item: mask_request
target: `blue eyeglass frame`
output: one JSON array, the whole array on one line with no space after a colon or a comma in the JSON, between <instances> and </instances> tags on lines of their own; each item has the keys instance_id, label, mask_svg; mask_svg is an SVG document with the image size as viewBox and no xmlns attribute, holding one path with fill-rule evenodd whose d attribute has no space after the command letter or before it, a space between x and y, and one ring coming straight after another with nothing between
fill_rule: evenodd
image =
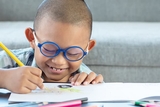
<instances>
[{"instance_id":1,"label":"blue eyeglass frame","mask_svg":"<svg viewBox=\"0 0 160 107\"><path fill-rule=\"evenodd\" d=\"M57 56L62 52L63 52L63 55L65 58L66 59L69 61L73 62L78 61L85 57L88 53L88 44L87 47L87 52L82 49L81 47L77 46L71 46L65 49L60 48L59 45L54 42L49 42L49 41L41 43L38 43L38 41L36 37L37 36L35 31L33 28L32 31L34 35L35 41L40 50L41 53L45 56L51 58L53 58ZM82 50L83 54L84 55L80 58L76 60L72 60L68 59L66 53L68 52L66 51L70 49L71 48L78 48ZM42 48L41 47L45 44L51 44L57 46L58 49L57 50L56 54L52 56L48 56L46 55L42 52Z\"/></svg>"},{"instance_id":2,"label":"blue eyeglass frame","mask_svg":"<svg viewBox=\"0 0 160 107\"><path fill-rule=\"evenodd\" d=\"M47 41L49 42L43 42L42 44L38 43L38 47L39 47L41 53L45 56L51 58L58 56L61 52L63 52L63 56L68 60L73 62L76 61L80 60L85 56L86 56L88 52L85 52L81 47L77 46L71 46L65 49L60 48L55 42L51 42ZM66 53L67 55L67 50L71 49L72 48L77 48L81 49L83 53L82 57L76 60L72 60L68 59ZM45 55L42 51L42 46L46 44L50 44L54 45L58 48L55 55L51 56L49 56Z\"/></svg>"}]
</instances>

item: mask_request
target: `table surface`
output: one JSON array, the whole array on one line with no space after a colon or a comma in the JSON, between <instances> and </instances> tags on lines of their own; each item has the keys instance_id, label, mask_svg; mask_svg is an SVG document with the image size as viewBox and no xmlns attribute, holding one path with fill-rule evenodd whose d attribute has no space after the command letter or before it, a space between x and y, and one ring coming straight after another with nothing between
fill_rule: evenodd
<instances>
[{"instance_id":1,"label":"table surface","mask_svg":"<svg viewBox=\"0 0 160 107\"><path fill-rule=\"evenodd\" d=\"M116 103L110 102L95 102L93 103L87 103L82 105L82 107L88 107L86 106L96 105L98 107L136 107L134 106L129 102L114 102ZM3 105L3 107L7 106L11 107L11 104L8 104L8 99L10 95L10 93L0 93L0 107L2 107Z\"/></svg>"}]
</instances>

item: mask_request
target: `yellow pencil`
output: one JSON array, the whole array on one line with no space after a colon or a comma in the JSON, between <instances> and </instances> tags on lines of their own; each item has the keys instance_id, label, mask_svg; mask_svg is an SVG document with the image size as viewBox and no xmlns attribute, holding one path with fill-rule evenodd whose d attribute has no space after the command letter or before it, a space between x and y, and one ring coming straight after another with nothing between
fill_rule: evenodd
<instances>
[{"instance_id":1,"label":"yellow pencil","mask_svg":"<svg viewBox=\"0 0 160 107\"><path fill-rule=\"evenodd\" d=\"M12 59L16 61L16 63L20 66L24 66L24 65L12 52L1 42L0 41L0 46Z\"/></svg>"}]
</instances>

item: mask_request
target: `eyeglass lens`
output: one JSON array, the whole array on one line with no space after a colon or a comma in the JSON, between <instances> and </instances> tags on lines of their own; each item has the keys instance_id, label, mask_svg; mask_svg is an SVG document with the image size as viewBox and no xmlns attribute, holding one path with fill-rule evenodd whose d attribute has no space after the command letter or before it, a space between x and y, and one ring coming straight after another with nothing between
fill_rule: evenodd
<instances>
[{"instance_id":1,"label":"eyeglass lens","mask_svg":"<svg viewBox=\"0 0 160 107\"><path fill-rule=\"evenodd\" d=\"M44 43L41 47L41 51L44 55L49 57L53 57L57 56L60 52L60 51L59 47L54 44L48 43ZM67 59L72 60L77 60L83 57L83 53L84 54L82 49L77 47L70 47L66 49L65 48L64 54Z\"/></svg>"}]
</instances>

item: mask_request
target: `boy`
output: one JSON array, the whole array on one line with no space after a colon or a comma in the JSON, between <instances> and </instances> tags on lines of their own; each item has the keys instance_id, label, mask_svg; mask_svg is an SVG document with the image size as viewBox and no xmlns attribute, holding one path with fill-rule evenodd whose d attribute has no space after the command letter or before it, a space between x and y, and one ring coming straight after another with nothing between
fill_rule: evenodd
<instances>
[{"instance_id":1,"label":"boy","mask_svg":"<svg viewBox=\"0 0 160 107\"><path fill-rule=\"evenodd\" d=\"M78 85L82 84L86 85L90 83L98 83L103 81L102 75L95 76L97 75L93 72L91 72L83 63L82 65L82 60L87 54L95 45L95 41L90 39L92 24L92 16L84 1L82 0L45 0L39 7L34 22L33 30L32 28L27 28L25 31L26 37L30 43L32 50L31 48L13 51L17 56L24 64L29 66L20 67L12 68L14 64L12 60L8 67L4 66L6 64L2 64L8 57L4 55L1 59L1 68L11 68L13 69L1 69L0 72L1 73L0 78L0 87L6 88L16 93L28 93L32 91L30 90L36 89L37 86L42 89L44 81L49 82L66 82L70 81L74 85ZM5 77L7 79L4 81Z\"/></svg>"}]
</instances>

